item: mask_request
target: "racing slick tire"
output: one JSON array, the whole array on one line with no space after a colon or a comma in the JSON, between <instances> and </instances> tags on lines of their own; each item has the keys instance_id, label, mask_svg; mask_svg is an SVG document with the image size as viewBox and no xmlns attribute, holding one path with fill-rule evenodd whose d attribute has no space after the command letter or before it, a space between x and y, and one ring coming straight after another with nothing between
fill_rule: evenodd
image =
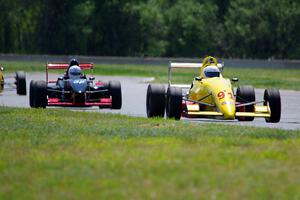
<instances>
[{"instance_id":1,"label":"racing slick tire","mask_svg":"<svg viewBox=\"0 0 300 200\"><path fill-rule=\"evenodd\" d=\"M253 87L251 86L240 86L237 88L236 97L236 102L245 103L254 102L255 100L255 91ZM241 107L238 107L237 111L244 112L254 112L255 110L254 103L253 105L249 105ZM240 121L253 121L254 119L254 117L238 117L236 118Z\"/></svg>"},{"instance_id":2,"label":"racing slick tire","mask_svg":"<svg viewBox=\"0 0 300 200\"><path fill-rule=\"evenodd\" d=\"M35 100L34 98L35 86L36 88L35 83L37 83L33 80L32 79L30 83L29 94L29 101L30 107L33 107L31 108L35 107Z\"/></svg>"},{"instance_id":3,"label":"racing slick tire","mask_svg":"<svg viewBox=\"0 0 300 200\"><path fill-rule=\"evenodd\" d=\"M17 93L19 95L26 95L27 91L26 93L26 76L24 71L17 71L15 74L15 81Z\"/></svg>"},{"instance_id":4,"label":"racing slick tire","mask_svg":"<svg viewBox=\"0 0 300 200\"><path fill-rule=\"evenodd\" d=\"M164 117L165 109L165 87L164 85L154 84L149 84L147 89L146 102L146 108L147 116L148 118L155 117Z\"/></svg>"},{"instance_id":5,"label":"racing slick tire","mask_svg":"<svg viewBox=\"0 0 300 200\"><path fill-rule=\"evenodd\" d=\"M112 99L112 104L111 109L121 109L122 105L122 98L121 87L121 83L118 81L109 81L108 89Z\"/></svg>"},{"instance_id":6,"label":"racing slick tire","mask_svg":"<svg viewBox=\"0 0 300 200\"><path fill-rule=\"evenodd\" d=\"M47 104L47 83L44 81L36 81L33 88L33 97L34 107L37 108L46 108Z\"/></svg>"},{"instance_id":7,"label":"racing slick tire","mask_svg":"<svg viewBox=\"0 0 300 200\"><path fill-rule=\"evenodd\" d=\"M178 87L169 87L167 91L167 101L166 110L167 118L175 118L175 120L180 120L182 112L182 89Z\"/></svg>"},{"instance_id":8,"label":"racing slick tire","mask_svg":"<svg viewBox=\"0 0 300 200\"><path fill-rule=\"evenodd\" d=\"M280 95L279 90L275 89L266 89L264 92L264 104L265 106L269 106L271 115L269 118L265 118L265 121L271 123L276 123L280 121L281 115L281 99Z\"/></svg>"}]
</instances>

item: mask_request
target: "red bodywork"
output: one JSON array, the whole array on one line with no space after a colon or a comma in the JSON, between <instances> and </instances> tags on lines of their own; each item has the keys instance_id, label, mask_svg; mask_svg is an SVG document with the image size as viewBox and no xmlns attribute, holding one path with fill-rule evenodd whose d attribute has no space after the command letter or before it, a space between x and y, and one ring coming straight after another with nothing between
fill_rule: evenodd
<instances>
[{"instance_id":1,"label":"red bodywork","mask_svg":"<svg viewBox=\"0 0 300 200\"><path fill-rule=\"evenodd\" d=\"M70 64L64 63L48 63L46 67L48 69L66 69L64 70L68 69L69 65ZM84 70L85 69L93 69L93 63L82 63L78 65L80 66L79 67Z\"/></svg>"},{"instance_id":2,"label":"red bodywork","mask_svg":"<svg viewBox=\"0 0 300 200\"><path fill-rule=\"evenodd\" d=\"M66 106L73 107L86 107L95 106L106 107L110 107L112 103L111 98L103 98L99 99L99 102L66 102L60 102L58 98L48 98L48 106L63 106L68 107Z\"/></svg>"},{"instance_id":3,"label":"red bodywork","mask_svg":"<svg viewBox=\"0 0 300 200\"><path fill-rule=\"evenodd\" d=\"M53 106L72 107L85 107L98 106L103 108L107 108L111 107L112 103L112 102L111 98L100 98L99 101L94 101L90 102L86 101L85 102L79 101L81 102L76 102L75 100L72 102L61 102L59 98L48 98L48 101L47 106ZM58 81L56 80L48 80L48 70L66 70L69 68L69 64L65 63L50 63L46 64L46 78L47 84L51 83L55 83ZM83 70L92 70L93 68L93 63L82 63L78 66ZM95 83L95 86L100 86L105 85L101 82L99 81Z\"/></svg>"}]
</instances>

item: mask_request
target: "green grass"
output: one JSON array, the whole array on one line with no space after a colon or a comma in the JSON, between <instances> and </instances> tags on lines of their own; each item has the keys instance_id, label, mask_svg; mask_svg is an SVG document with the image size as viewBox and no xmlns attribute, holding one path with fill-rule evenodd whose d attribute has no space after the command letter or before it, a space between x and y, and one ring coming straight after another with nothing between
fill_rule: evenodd
<instances>
[{"instance_id":1,"label":"green grass","mask_svg":"<svg viewBox=\"0 0 300 200\"><path fill-rule=\"evenodd\" d=\"M224 73L224 77L232 78L233 77L238 77L240 81L239 84L246 85L252 85L257 88L274 88L283 89L300 90L300 69L283 69L243 68L230 68L230 66L225 68ZM119 76L117 75L129 76L155 77L157 82L167 83L167 66L133 65L122 65L100 64L96 64L94 72L95 74L108 75L112 75ZM45 71L45 63L31 62L12 62L4 61L0 63L0 64L6 67L7 72L12 72L21 69L27 71ZM190 84L194 77L199 75L196 69L193 70L179 69L175 70L174 69L173 78L174 83L185 83Z\"/></svg>"},{"instance_id":2,"label":"green grass","mask_svg":"<svg viewBox=\"0 0 300 200\"><path fill-rule=\"evenodd\" d=\"M148 119L109 114L78 112L61 109L21 109L0 107L0 199L246 199L300 199L300 131L286 131L273 129L232 126L217 124L200 124L161 119Z\"/></svg>"}]
</instances>

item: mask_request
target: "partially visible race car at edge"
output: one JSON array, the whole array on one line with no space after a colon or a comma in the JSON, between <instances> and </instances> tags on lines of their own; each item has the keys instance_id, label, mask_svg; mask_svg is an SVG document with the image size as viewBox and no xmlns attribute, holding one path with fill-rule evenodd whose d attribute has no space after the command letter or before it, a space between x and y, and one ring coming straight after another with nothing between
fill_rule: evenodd
<instances>
[{"instance_id":1,"label":"partially visible race car at edge","mask_svg":"<svg viewBox=\"0 0 300 200\"><path fill-rule=\"evenodd\" d=\"M16 93L19 95L26 95L27 92L26 87L26 75L24 71L17 71L16 70L14 78L13 76L8 76L4 77L4 67L0 67L0 93L2 93L4 89L4 87L6 84L9 88L16 89Z\"/></svg>"},{"instance_id":2,"label":"partially visible race car at edge","mask_svg":"<svg viewBox=\"0 0 300 200\"><path fill-rule=\"evenodd\" d=\"M48 106L75 107L86 107L97 106L100 108L121 109L122 103L121 85L119 81L110 81L106 82L100 81L95 81L95 77L91 76L87 78L86 75L81 71L86 70L93 70L93 63L78 63L76 60L74 65L66 63L50 63L46 64L46 81L41 80L37 81L32 80L30 83L30 89L29 102L31 107L36 108L45 108ZM49 80L48 70L66 70L65 74L57 78L57 80Z\"/></svg>"},{"instance_id":3,"label":"partially visible race car at edge","mask_svg":"<svg viewBox=\"0 0 300 200\"><path fill-rule=\"evenodd\" d=\"M164 117L165 111L167 118L174 118L178 121L181 117L192 118L211 118L227 120L232 120L237 119L240 121L253 121L255 117L261 117L266 119L264 121L274 123L279 122L281 117L281 97L278 89L265 89L263 100L256 102L255 91L252 86L238 86L235 92L232 85L239 80L236 78L229 79L223 78L222 73L224 65L218 62L216 58L209 56L204 58L202 63L176 63L170 62L168 70L168 87L166 92L165 90L165 86L157 84L149 84L148 86L146 100L146 109L148 117ZM200 68L200 77L195 77L191 85L187 85L171 84L171 68Z\"/></svg>"}]
</instances>

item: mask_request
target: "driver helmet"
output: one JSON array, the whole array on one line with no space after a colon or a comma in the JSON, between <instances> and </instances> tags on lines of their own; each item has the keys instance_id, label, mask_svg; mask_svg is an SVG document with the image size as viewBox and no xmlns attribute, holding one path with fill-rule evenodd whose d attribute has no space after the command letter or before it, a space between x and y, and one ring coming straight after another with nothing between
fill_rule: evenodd
<instances>
[{"instance_id":1,"label":"driver helmet","mask_svg":"<svg viewBox=\"0 0 300 200\"><path fill-rule=\"evenodd\" d=\"M70 67L68 73L69 78L72 79L79 79L81 75L81 68L79 66L75 65L74 65Z\"/></svg>"},{"instance_id":2,"label":"driver helmet","mask_svg":"<svg viewBox=\"0 0 300 200\"><path fill-rule=\"evenodd\" d=\"M75 65L79 66L79 61L78 63L77 59L74 59L70 60L69 66L71 67L71 66Z\"/></svg>"},{"instance_id":3,"label":"driver helmet","mask_svg":"<svg viewBox=\"0 0 300 200\"><path fill-rule=\"evenodd\" d=\"M218 67L216 66L208 66L204 69L203 73L203 77L205 78L220 77L220 71Z\"/></svg>"}]
</instances>

